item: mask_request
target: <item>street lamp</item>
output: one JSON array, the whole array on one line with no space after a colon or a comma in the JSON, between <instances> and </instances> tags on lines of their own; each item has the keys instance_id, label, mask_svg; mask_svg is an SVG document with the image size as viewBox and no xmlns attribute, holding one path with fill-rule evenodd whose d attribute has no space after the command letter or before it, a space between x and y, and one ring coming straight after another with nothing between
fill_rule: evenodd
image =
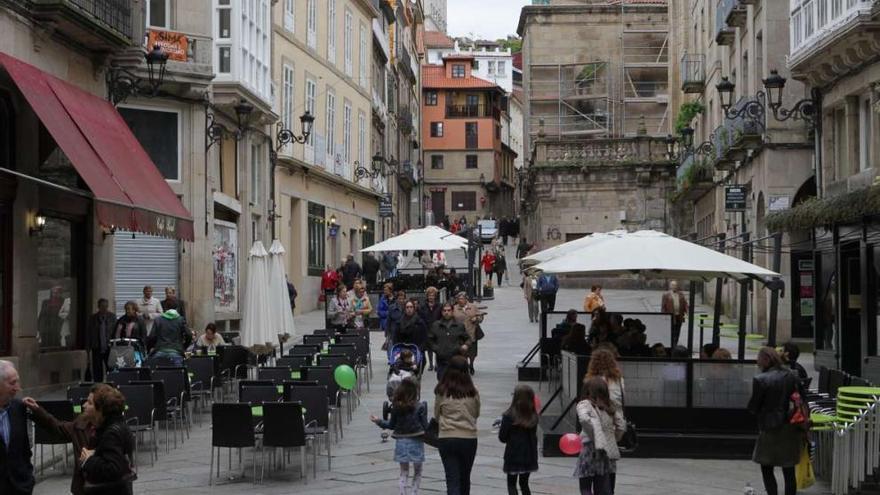
<instances>
[{"instance_id":1,"label":"street lamp","mask_svg":"<svg viewBox=\"0 0 880 495\"><path fill-rule=\"evenodd\" d=\"M313 127L315 117L311 115L307 110L299 119L301 123L301 134L297 135L290 129L284 128L284 122L280 121L277 125L276 140L276 152L281 150L285 146L293 142L300 144L304 144L310 137Z\"/></svg>"},{"instance_id":2,"label":"street lamp","mask_svg":"<svg viewBox=\"0 0 880 495\"><path fill-rule=\"evenodd\" d=\"M733 93L735 89L735 84L731 82L727 76L723 76L718 84L716 84L716 88L719 94L721 105L724 111L727 112L732 105Z\"/></svg>"},{"instance_id":3,"label":"street lamp","mask_svg":"<svg viewBox=\"0 0 880 495\"><path fill-rule=\"evenodd\" d=\"M114 106L123 102L130 96L156 97L166 75L166 65L169 57L159 44L155 44L152 49L144 54L144 59L147 66L147 80L146 85L141 77L122 67L113 67L107 72L108 98Z\"/></svg>"},{"instance_id":4,"label":"street lamp","mask_svg":"<svg viewBox=\"0 0 880 495\"><path fill-rule=\"evenodd\" d=\"M254 106L242 98L233 108L235 112L237 120L237 129L235 135L236 141L240 141L244 136L247 130L249 117L254 112Z\"/></svg>"},{"instance_id":5,"label":"street lamp","mask_svg":"<svg viewBox=\"0 0 880 495\"><path fill-rule=\"evenodd\" d=\"M797 120L804 120L810 126L811 130L815 130L818 125L817 115L821 104L819 91L815 89L811 92L811 97L799 100L791 109L782 108L782 94L787 80L778 74L776 69L770 71L770 76L762 81L766 90L768 95L769 105L776 120L782 122L786 121L790 119Z\"/></svg>"},{"instance_id":6,"label":"street lamp","mask_svg":"<svg viewBox=\"0 0 880 495\"><path fill-rule=\"evenodd\" d=\"M393 169L386 168L386 164L390 165L380 153L376 153L372 158L370 168L369 170L357 161L355 163L355 177L359 180L369 176L372 179L376 179L381 176L388 176L393 173Z\"/></svg>"},{"instance_id":7,"label":"street lamp","mask_svg":"<svg viewBox=\"0 0 880 495\"><path fill-rule=\"evenodd\" d=\"M482 187L485 187L486 185L486 179L484 174L482 172L479 177L479 182Z\"/></svg>"}]
</instances>

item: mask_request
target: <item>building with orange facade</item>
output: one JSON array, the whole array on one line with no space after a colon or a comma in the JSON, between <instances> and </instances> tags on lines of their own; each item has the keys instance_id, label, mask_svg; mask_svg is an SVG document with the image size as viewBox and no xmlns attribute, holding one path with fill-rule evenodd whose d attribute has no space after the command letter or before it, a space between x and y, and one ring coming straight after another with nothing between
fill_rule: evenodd
<instances>
[{"instance_id":1,"label":"building with orange facade","mask_svg":"<svg viewBox=\"0 0 880 495\"><path fill-rule=\"evenodd\" d=\"M472 75L473 56L449 55L443 59L443 65L426 65L422 67L422 129L425 170L424 184L433 223L439 223L446 215L451 219L465 217L471 222L477 217L493 216L500 217L512 214L513 182L513 160L505 160L502 139L502 115L508 102L504 91L494 83Z\"/></svg>"}]
</instances>

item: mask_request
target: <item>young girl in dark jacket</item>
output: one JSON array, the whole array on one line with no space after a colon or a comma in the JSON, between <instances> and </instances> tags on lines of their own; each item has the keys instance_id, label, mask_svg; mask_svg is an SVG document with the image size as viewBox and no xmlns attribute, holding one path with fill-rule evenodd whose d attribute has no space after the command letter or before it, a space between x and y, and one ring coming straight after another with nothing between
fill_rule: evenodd
<instances>
[{"instance_id":1,"label":"young girl in dark jacket","mask_svg":"<svg viewBox=\"0 0 880 495\"><path fill-rule=\"evenodd\" d=\"M421 481L422 467L424 460L424 446L423 437L428 424L427 417L427 403L418 401L418 386L413 378L409 377L402 380L395 390L393 395L390 419L386 421L371 415L370 420L381 428L393 430L392 435L396 441L394 459L400 466L399 489L400 495L417 495ZM413 477L411 491L406 491L410 463L413 463Z\"/></svg>"},{"instance_id":2,"label":"young girl in dark jacket","mask_svg":"<svg viewBox=\"0 0 880 495\"><path fill-rule=\"evenodd\" d=\"M505 446L503 470L507 475L508 495L517 495L517 481L522 495L531 495L529 484L530 473L538 471L537 434L538 414L536 410L535 394L531 387L524 385L520 385L515 388L511 405L503 415L499 435L499 439Z\"/></svg>"}]
</instances>

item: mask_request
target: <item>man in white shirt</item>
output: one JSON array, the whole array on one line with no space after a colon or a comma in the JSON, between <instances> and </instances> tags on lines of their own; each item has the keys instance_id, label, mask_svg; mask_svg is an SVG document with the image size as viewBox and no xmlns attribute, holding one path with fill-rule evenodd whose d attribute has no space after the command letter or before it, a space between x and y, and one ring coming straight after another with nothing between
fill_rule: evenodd
<instances>
[{"instance_id":1,"label":"man in white shirt","mask_svg":"<svg viewBox=\"0 0 880 495\"><path fill-rule=\"evenodd\" d=\"M160 301L151 294L153 294L153 290L151 286L145 286L143 289L143 298L138 301L139 312L144 319L147 335L150 335L152 327L156 318L160 317L162 313L162 309Z\"/></svg>"}]
</instances>

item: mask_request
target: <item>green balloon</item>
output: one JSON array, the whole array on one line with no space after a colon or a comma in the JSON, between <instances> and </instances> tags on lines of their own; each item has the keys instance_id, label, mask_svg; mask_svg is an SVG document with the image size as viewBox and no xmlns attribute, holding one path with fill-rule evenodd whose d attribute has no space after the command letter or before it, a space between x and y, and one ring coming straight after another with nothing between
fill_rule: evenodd
<instances>
[{"instance_id":1,"label":"green balloon","mask_svg":"<svg viewBox=\"0 0 880 495\"><path fill-rule=\"evenodd\" d=\"M337 367L334 371L334 377L336 382L340 388L347 390L353 389L356 383L356 375L354 370L349 366L344 364Z\"/></svg>"}]
</instances>

